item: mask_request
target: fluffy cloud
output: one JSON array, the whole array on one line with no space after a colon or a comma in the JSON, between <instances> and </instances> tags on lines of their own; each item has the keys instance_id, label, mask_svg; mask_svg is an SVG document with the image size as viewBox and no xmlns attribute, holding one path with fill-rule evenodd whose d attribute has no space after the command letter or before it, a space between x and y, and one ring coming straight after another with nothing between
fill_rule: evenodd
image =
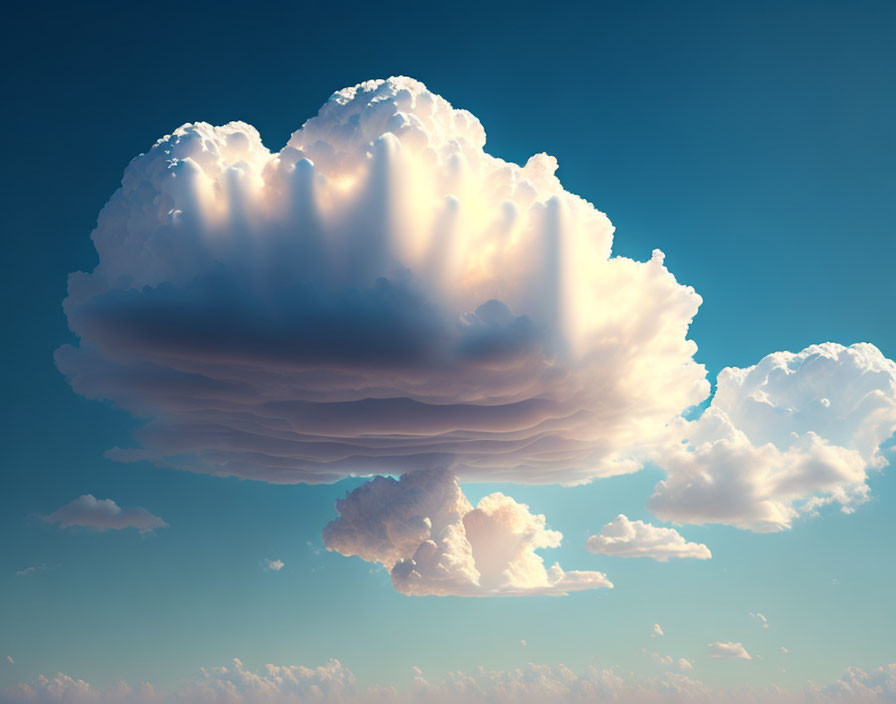
<instances>
[{"instance_id":1,"label":"fluffy cloud","mask_svg":"<svg viewBox=\"0 0 896 704\"><path fill-rule=\"evenodd\" d=\"M464 495L455 477L444 468L405 473L400 479L378 477L354 490L336 504L340 516L325 527L322 540L327 549L383 564L390 572L394 588L407 595L507 596L547 594L556 595L581 590L613 586L603 573L588 571L564 571L557 563L548 569L535 550L560 546L563 534L547 529L545 516L531 514L528 507L500 493L485 496L474 509Z\"/></svg>"},{"instance_id":2,"label":"fluffy cloud","mask_svg":"<svg viewBox=\"0 0 896 704\"><path fill-rule=\"evenodd\" d=\"M743 659L748 660L753 659L740 642L715 642L707 645L707 656L714 658Z\"/></svg>"},{"instance_id":3,"label":"fluffy cloud","mask_svg":"<svg viewBox=\"0 0 896 704\"><path fill-rule=\"evenodd\" d=\"M484 130L477 119L408 78L392 78L338 91L276 154L267 150L253 126L185 124L131 162L92 234L100 262L91 273L72 273L64 309L80 344L58 349L55 362L79 394L111 401L146 421L136 449L114 449L109 456L125 461L142 459L201 472L280 482L332 482L349 475L405 472L445 465L462 478L539 483L572 483L637 470L640 456L682 410L705 399L709 388L686 331L702 299L668 272L658 251L647 263L610 256L613 228L606 216L560 186L555 159L540 153L521 167L486 154Z\"/></svg>"},{"instance_id":4,"label":"fluffy cloud","mask_svg":"<svg viewBox=\"0 0 896 704\"><path fill-rule=\"evenodd\" d=\"M660 624L654 624L652 628L650 636L651 638L656 637L664 637L664 632Z\"/></svg>"},{"instance_id":5,"label":"fluffy cloud","mask_svg":"<svg viewBox=\"0 0 896 704\"><path fill-rule=\"evenodd\" d=\"M96 499L92 494L85 494L42 518L47 522L56 523L63 527L85 527L96 531L119 530L135 528L141 533L148 533L168 525L165 521L141 507L120 507L111 499Z\"/></svg>"},{"instance_id":6,"label":"fluffy cloud","mask_svg":"<svg viewBox=\"0 0 896 704\"><path fill-rule=\"evenodd\" d=\"M722 523L760 532L786 530L798 516L812 513L825 504L837 504L847 513L868 496L866 468L880 468L886 464L880 445L896 431L896 365L872 345L863 343L849 347L828 343L810 347L798 353L780 352L769 355L752 368L727 368L719 374L717 391L708 409L695 421L678 420L674 425L676 438L656 460L669 472L648 501L648 508L661 519L683 523Z\"/></svg>"},{"instance_id":7,"label":"fluffy cloud","mask_svg":"<svg viewBox=\"0 0 896 704\"><path fill-rule=\"evenodd\" d=\"M612 521L603 527L599 535L590 536L585 545L590 552L623 557L648 557L664 563L671 558L684 558L711 559L711 552L706 545L688 542L674 529L655 526L639 520L631 521L621 513Z\"/></svg>"},{"instance_id":8,"label":"fluffy cloud","mask_svg":"<svg viewBox=\"0 0 896 704\"><path fill-rule=\"evenodd\" d=\"M270 571L279 572L285 565L284 561L277 559L265 559L263 563L263 567L266 571Z\"/></svg>"},{"instance_id":9,"label":"fluffy cloud","mask_svg":"<svg viewBox=\"0 0 896 704\"><path fill-rule=\"evenodd\" d=\"M884 704L896 698L896 663L868 672L852 667L843 678L821 689L810 684L801 690L742 688L734 690L714 689L684 675L668 672L660 679L643 679L624 675L617 670L589 667L578 674L566 667L531 664L507 672L479 669L474 673L455 672L438 682L430 683L416 667L412 684L402 692L390 687L359 687L351 671L336 659L318 667L268 665L256 673L235 659L230 666L205 669L201 676L169 694L158 694L148 682L134 689L123 683L105 690L60 673L52 678L41 676L35 681L0 692L0 703L5 704L247 704L408 704L423 702L451 704L461 701L473 704L528 704L614 702L629 704L720 703L745 704Z\"/></svg>"}]
</instances>

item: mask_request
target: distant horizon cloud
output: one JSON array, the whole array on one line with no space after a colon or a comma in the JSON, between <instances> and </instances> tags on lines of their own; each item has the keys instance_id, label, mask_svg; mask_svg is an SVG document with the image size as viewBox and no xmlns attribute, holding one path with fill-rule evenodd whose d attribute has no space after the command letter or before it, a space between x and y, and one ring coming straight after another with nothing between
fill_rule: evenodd
<instances>
[{"instance_id":1,"label":"distant horizon cloud","mask_svg":"<svg viewBox=\"0 0 896 704\"><path fill-rule=\"evenodd\" d=\"M585 543L588 551L597 554L630 558L651 558L660 562L666 562L671 559L679 559L690 558L704 560L710 559L712 555L708 547L702 544L688 542L675 529L656 526L638 520L632 521L623 514L619 514L615 519L603 527L599 534L590 536Z\"/></svg>"},{"instance_id":2,"label":"distant horizon cloud","mask_svg":"<svg viewBox=\"0 0 896 704\"><path fill-rule=\"evenodd\" d=\"M164 520L141 507L119 507L117 503L110 499L97 499L91 494L84 494L50 514L42 517L43 521L57 524L63 528L82 527L98 532L135 528L142 534L150 533L159 528L169 527Z\"/></svg>"},{"instance_id":3,"label":"distant horizon cloud","mask_svg":"<svg viewBox=\"0 0 896 704\"><path fill-rule=\"evenodd\" d=\"M548 702L569 702L573 704L592 704L597 701L624 704L712 704L723 701L732 704L888 704L896 697L896 663L866 671L851 666L842 677L821 688L810 682L799 688L738 686L729 689L712 687L681 673L667 672L660 678L637 678L616 668L601 669L591 666L577 672L563 665L528 664L514 670L488 670L481 668L470 673L454 672L439 681L429 682L420 668L412 668L412 681L403 691L390 686L360 685L351 670L335 658L318 667L268 665L257 671L249 669L237 658L226 666L205 668L201 676L190 679L173 692L160 693L149 681L133 688L124 681L104 689L62 673L49 678L41 674L36 680L0 691L0 704L63 704L76 701L80 704L196 704L295 704L312 701L321 704L410 704L423 701L438 704L455 704L460 701L476 704L544 704ZM689 672L691 664L682 657L678 662L678 669Z\"/></svg>"}]
</instances>

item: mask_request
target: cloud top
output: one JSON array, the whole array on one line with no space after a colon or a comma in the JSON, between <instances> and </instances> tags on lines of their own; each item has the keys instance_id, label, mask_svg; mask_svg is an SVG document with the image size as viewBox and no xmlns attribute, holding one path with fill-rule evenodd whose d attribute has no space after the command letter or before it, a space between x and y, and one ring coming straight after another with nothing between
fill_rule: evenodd
<instances>
[{"instance_id":1,"label":"cloud top","mask_svg":"<svg viewBox=\"0 0 896 704\"><path fill-rule=\"evenodd\" d=\"M463 478L531 483L573 483L634 470L674 417L709 394L704 368L692 360L696 347L685 335L702 299L668 272L658 251L647 263L611 256L613 227L603 213L562 187L555 175L556 159L540 153L521 166L488 155L480 122L410 78L389 78L340 90L275 153L268 151L254 128L244 123L183 125L131 162L92 234L100 262L92 272L71 274L64 312L80 343L59 348L55 362L79 394L106 399L146 420L136 449L114 449L109 455L123 461L144 459L201 472L280 482L332 482L349 475L404 472L444 465Z\"/></svg>"},{"instance_id":2,"label":"cloud top","mask_svg":"<svg viewBox=\"0 0 896 704\"><path fill-rule=\"evenodd\" d=\"M688 542L676 530L652 525L639 520L632 521L620 513L615 519L603 527L599 534L590 536L586 543L587 549L593 553L625 557L647 557L664 563L673 558L692 558L704 560L711 558L711 552L706 545Z\"/></svg>"},{"instance_id":3,"label":"cloud top","mask_svg":"<svg viewBox=\"0 0 896 704\"><path fill-rule=\"evenodd\" d=\"M96 499L92 494L85 494L65 505L43 518L46 522L55 523L65 528L76 527L88 528L99 532L134 528L143 534L168 526L164 520L141 507L119 507L112 499Z\"/></svg>"}]
</instances>

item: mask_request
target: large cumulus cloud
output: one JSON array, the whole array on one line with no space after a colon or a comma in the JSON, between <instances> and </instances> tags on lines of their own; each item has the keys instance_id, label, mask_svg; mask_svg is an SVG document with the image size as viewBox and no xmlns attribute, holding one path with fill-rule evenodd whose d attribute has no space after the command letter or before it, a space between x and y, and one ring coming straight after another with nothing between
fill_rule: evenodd
<instances>
[{"instance_id":1,"label":"large cumulus cloud","mask_svg":"<svg viewBox=\"0 0 896 704\"><path fill-rule=\"evenodd\" d=\"M848 512L868 497L867 470L881 468L887 463L880 446L896 431L896 365L871 344L843 345L828 343L810 347L798 353L782 352L770 354L753 367L724 369L719 375L717 391L709 407L697 421L679 421L674 424L674 439L658 460L669 472L647 503L652 512L663 519L684 523L722 523L760 532L786 530L797 516L813 513L826 504L835 504Z\"/></svg>"},{"instance_id":2,"label":"large cumulus cloud","mask_svg":"<svg viewBox=\"0 0 896 704\"><path fill-rule=\"evenodd\" d=\"M559 547L563 534L547 529L545 516L531 514L528 507L499 492L486 496L474 508L463 494L455 478L443 468L409 473L398 479L379 477L359 487L336 504L340 515L323 530L323 541L328 549L380 563L389 570L396 590L409 595L497 596L560 595L573 591L613 586L603 573L590 571L564 571L557 563L548 569L535 549Z\"/></svg>"},{"instance_id":3,"label":"large cumulus cloud","mask_svg":"<svg viewBox=\"0 0 896 704\"><path fill-rule=\"evenodd\" d=\"M522 168L485 153L485 132L477 119L408 78L392 78L338 91L277 153L267 150L255 129L245 123L183 125L131 162L92 234L100 262L92 272L71 274L65 312L79 343L60 348L55 360L79 394L109 400L145 420L137 448L113 450L111 456L124 460L144 459L201 472L280 482L331 482L351 474L398 473L444 465L464 479L573 483L633 470L671 420L709 393L703 367L692 360L696 347L685 335L701 299L668 272L658 251L647 263L611 256L613 226L600 211L560 186L553 157L536 154Z\"/></svg>"}]
</instances>

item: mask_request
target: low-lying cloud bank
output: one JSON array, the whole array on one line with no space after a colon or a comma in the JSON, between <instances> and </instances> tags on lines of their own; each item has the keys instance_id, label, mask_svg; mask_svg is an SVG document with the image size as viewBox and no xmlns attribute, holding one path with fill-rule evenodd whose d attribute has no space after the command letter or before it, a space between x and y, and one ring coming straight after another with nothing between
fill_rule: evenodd
<instances>
[{"instance_id":1,"label":"low-lying cloud bank","mask_svg":"<svg viewBox=\"0 0 896 704\"><path fill-rule=\"evenodd\" d=\"M41 676L38 680L0 692L0 704L296 704L310 702L321 704L409 704L416 703L454 704L461 702L488 704L537 704L613 702L641 704L719 704L883 704L896 701L896 663L868 672L853 667L840 679L822 688L809 683L803 690L785 690L775 687L763 688L713 689L685 675L669 671L662 679L643 679L626 676L614 669L588 668L579 674L561 665L553 666L530 664L516 670L500 671L479 670L472 674L457 672L436 683L431 683L415 668L413 683L403 691L390 687L361 687L349 669L335 659L317 668L269 665L256 673L235 659L230 666L204 670L202 676L170 694L159 694L148 682L133 688L123 683L105 690L62 674L49 678Z\"/></svg>"},{"instance_id":2,"label":"low-lying cloud bank","mask_svg":"<svg viewBox=\"0 0 896 704\"><path fill-rule=\"evenodd\" d=\"M603 573L592 571L564 571L557 563L547 569L536 549L560 547L562 533L547 529L545 516L530 513L529 508L500 493L485 496L474 509L464 495L455 477L447 469L413 471L397 479L379 477L359 487L337 503L339 517L324 528L323 542L328 549L382 564L390 572L394 588L407 595L499 596L560 595L575 591L613 586Z\"/></svg>"}]
</instances>

